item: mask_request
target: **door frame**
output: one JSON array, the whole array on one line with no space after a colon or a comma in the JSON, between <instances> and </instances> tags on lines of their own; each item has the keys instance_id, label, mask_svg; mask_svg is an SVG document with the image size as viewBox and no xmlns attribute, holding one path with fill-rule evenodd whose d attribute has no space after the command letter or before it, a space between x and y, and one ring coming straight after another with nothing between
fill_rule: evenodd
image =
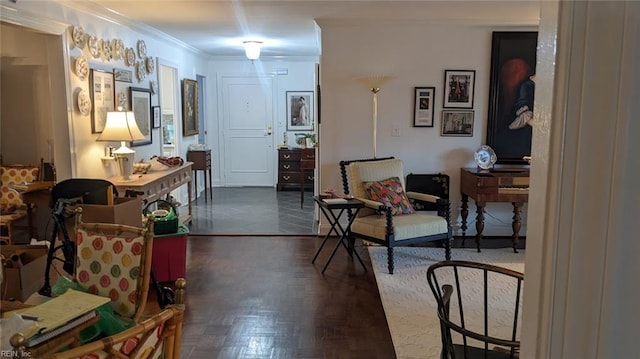
<instances>
[{"instance_id":1,"label":"door frame","mask_svg":"<svg viewBox=\"0 0 640 359\"><path fill-rule=\"evenodd\" d=\"M224 79L233 77L240 78L254 78L252 79L269 78L272 82L272 103L271 110L272 114L271 118L272 136L271 134L272 158L272 182L274 190L277 182L277 173L276 169L277 161L277 155L275 139L276 135L275 126L278 110L278 99L277 95L278 83L278 77L272 73L258 74L236 73L219 73L216 80L218 91L217 90L218 133L217 140L218 138L219 166L219 183L220 187L227 187L226 170L225 171L228 157L226 149L224 145L225 141L224 133L226 128L224 123L223 92L223 85Z\"/></svg>"}]
</instances>

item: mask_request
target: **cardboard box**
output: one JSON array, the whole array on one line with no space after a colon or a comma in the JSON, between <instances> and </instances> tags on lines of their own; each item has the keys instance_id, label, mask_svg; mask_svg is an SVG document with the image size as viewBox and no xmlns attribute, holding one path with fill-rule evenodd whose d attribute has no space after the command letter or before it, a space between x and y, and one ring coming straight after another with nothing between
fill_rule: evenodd
<instances>
[{"instance_id":1,"label":"cardboard box","mask_svg":"<svg viewBox=\"0 0 640 359\"><path fill-rule=\"evenodd\" d=\"M156 280L160 282L174 281L179 278L184 278L186 274L186 261L187 239L190 230L186 226L181 224L178 229L177 233L162 235L155 235L153 242L152 269Z\"/></svg>"},{"instance_id":2,"label":"cardboard box","mask_svg":"<svg viewBox=\"0 0 640 359\"><path fill-rule=\"evenodd\" d=\"M5 266L4 279L2 286L2 300L8 300L13 299L21 301L25 301L34 293L40 290L44 283L44 277L46 265L47 252L48 252L47 246L41 245L2 245L0 248L1 253L10 262L13 255L18 256L22 266L12 263L10 268ZM53 278L51 283L55 283L55 278ZM51 269L52 275L55 270Z\"/></svg>"},{"instance_id":3,"label":"cardboard box","mask_svg":"<svg viewBox=\"0 0 640 359\"><path fill-rule=\"evenodd\" d=\"M113 223L133 226L138 227L142 227L142 202L140 198L115 197L113 206L106 205L86 204L79 205L82 207L82 221L85 223Z\"/></svg>"}]
</instances>

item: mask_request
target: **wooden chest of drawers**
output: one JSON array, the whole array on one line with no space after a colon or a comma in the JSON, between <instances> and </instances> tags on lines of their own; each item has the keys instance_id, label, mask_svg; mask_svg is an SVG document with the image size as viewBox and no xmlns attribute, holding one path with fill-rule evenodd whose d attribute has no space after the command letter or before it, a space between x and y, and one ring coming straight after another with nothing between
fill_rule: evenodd
<instances>
[{"instance_id":1,"label":"wooden chest of drawers","mask_svg":"<svg viewBox=\"0 0 640 359\"><path fill-rule=\"evenodd\" d=\"M303 149L299 148L290 148L286 149L278 149L278 177L277 190L293 189L298 190L300 189L300 176L302 175L300 171L300 164L303 154ZM313 175L313 171L307 170L305 173L305 189L312 189L314 180ZM304 151L305 160L315 160L315 149L308 149L311 151ZM313 156L310 159L309 156Z\"/></svg>"}]
</instances>

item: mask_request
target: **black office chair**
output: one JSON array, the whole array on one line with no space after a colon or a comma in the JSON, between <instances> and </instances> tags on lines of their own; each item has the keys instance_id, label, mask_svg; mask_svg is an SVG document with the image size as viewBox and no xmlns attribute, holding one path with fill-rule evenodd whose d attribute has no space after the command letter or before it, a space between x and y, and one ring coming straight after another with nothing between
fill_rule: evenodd
<instances>
[{"instance_id":1,"label":"black office chair","mask_svg":"<svg viewBox=\"0 0 640 359\"><path fill-rule=\"evenodd\" d=\"M520 337L518 324L522 305L523 273L488 264L464 261L443 261L430 266L427 271L427 280L437 302L437 312L441 328L442 346L441 359L463 358L468 359L513 359L519 357Z\"/></svg>"},{"instance_id":2,"label":"black office chair","mask_svg":"<svg viewBox=\"0 0 640 359\"><path fill-rule=\"evenodd\" d=\"M50 207L52 212L51 217L53 224L53 228L49 239L50 243L46 263L44 283L43 287L39 290L39 294L47 296L51 296L50 270L54 261L62 262L62 269L69 274L73 275L74 269L75 253L76 251L74 242L69 235L69 232L66 225L66 221L75 216L75 212L69 207L82 203L89 204L103 204L107 203L107 190L111 185L114 197L118 197L118 192L115 186L111 182L101 179L71 178L56 184L51 190ZM60 243L55 242L61 233Z\"/></svg>"}]
</instances>

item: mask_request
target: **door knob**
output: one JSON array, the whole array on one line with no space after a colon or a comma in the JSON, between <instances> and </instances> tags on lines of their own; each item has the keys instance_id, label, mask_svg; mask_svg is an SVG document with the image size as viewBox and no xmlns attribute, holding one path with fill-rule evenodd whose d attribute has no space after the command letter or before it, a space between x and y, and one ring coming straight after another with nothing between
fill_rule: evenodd
<instances>
[{"instance_id":1,"label":"door knob","mask_svg":"<svg viewBox=\"0 0 640 359\"><path fill-rule=\"evenodd\" d=\"M267 128L265 135L266 136L270 136L272 133L272 127L270 124Z\"/></svg>"}]
</instances>

